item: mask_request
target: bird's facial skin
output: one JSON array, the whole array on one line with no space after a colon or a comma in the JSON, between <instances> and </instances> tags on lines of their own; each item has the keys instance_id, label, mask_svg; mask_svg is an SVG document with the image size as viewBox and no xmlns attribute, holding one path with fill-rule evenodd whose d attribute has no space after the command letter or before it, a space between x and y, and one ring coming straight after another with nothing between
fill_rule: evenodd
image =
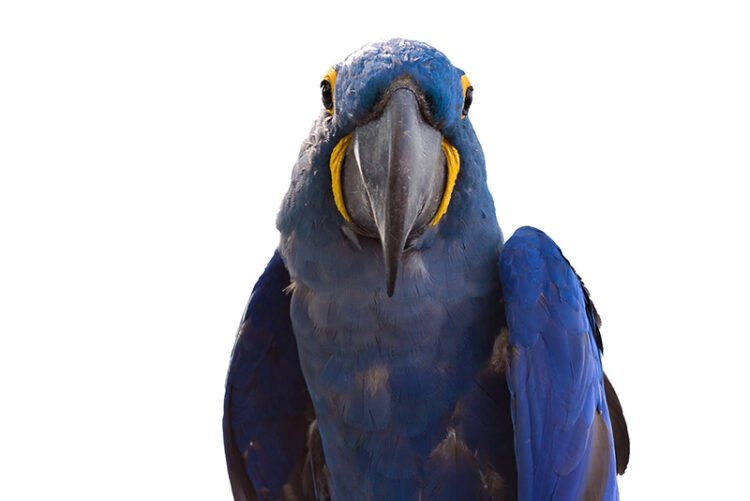
<instances>
[{"instance_id":1,"label":"bird's facial skin","mask_svg":"<svg viewBox=\"0 0 750 501\"><path fill-rule=\"evenodd\" d=\"M386 271L388 296L393 294L404 249L427 229L438 224L447 211L460 169L460 156L458 151L444 136L442 132L451 121L464 120L471 102L473 89L465 75L454 74L452 92L441 94L430 93L430 83L418 72L404 72L389 81L376 73L372 75L377 92L374 96L367 82L342 83L349 93L359 95L358 102L350 99L337 88L337 71L331 68L321 83L323 103L333 122L347 132L337 141L330 158L332 197L341 216L357 234L381 240ZM457 100L455 94L461 95L460 107L455 109L446 108L446 104ZM355 109L347 108L347 104L356 104Z\"/></svg>"}]
</instances>

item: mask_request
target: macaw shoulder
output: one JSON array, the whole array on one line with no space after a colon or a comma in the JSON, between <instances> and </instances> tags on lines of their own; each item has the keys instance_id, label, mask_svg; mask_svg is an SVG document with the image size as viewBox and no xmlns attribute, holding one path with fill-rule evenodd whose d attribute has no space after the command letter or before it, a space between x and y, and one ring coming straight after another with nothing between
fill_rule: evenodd
<instances>
[{"instance_id":1,"label":"macaw shoulder","mask_svg":"<svg viewBox=\"0 0 750 501\"><path fill-rule=\"evenodd\" d=\"M504 245L500 260L500 270L506 305L511 304L517 308L506 308L507 313L517 312L518 318L508 318L508 324L550 320L538 315L529 315L531 308L537 312L550 312L549 301L563 306L572 313L585 308L585 315L573 315L578 321L582 332L591 328L598 348L602 351L602 343L598 328L600 321L588 293L580 278L555 242L541 230L527 226L518 229ZM536 340L536 333L542 326L528 325L528 329L518 330L524 334L514 341L526 346L533 344Z\"/></svg>"}]
</instances>

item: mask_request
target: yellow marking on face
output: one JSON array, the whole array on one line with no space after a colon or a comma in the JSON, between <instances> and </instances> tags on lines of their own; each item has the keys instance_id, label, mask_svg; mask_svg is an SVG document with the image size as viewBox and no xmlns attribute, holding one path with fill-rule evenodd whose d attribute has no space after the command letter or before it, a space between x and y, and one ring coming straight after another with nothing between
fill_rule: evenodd
<instances>
[{"instance_id":1,"label":"yellow marking on face","mask_svg":"<svg viewBox=\"0 0 750 501\"><path fill-rule=\"evenodd\" d=\"M335 204L338 210L347 222L352 221L345 206L341 178L341 171L346 152L352 140L351 133L340 140L333 150L330 159L330 167L332 182L332 188Z\"/></svg>"},{"instance_id":2,"label":"yellow marking on face","mask_svg":"<svg viewBox=\"0 0 750 501\"><path fill-rule=\"evenodd\" d=\"M451 198L452 194L460 168L460 157L458 151L443 137L442 144L442 150L446 158L447 168L447 179L444 193L437 211L430 225L435 226L447 211Z\"/></svg>"},{"instance_id":3,"label":"yellow marking on face","mask_svg":"<svg viewBox=\"0 0 750 501\"><path fill-rule=\"evenodd\" d=\"M465 74L461 76L461 80L462 90L464 101L465 101L468 88L472 86L467 76ZM466 115L462 112L461 118L464 119Z\"/></svg>"},{"instance_id":4,"label":"yellow marking on face","mask_svg":"<svg viewBox=\"0 0 750 501\"><path fill-rule=\"evenodd\" d=\"M334 68L330 68L326 73L323 79L329 82L331 89L332 101L332 105L329 109L328 107L327 110L330 115L333 115L335 106L335 85L337 74L336 70Z\"/></svg>"}]
</instances>

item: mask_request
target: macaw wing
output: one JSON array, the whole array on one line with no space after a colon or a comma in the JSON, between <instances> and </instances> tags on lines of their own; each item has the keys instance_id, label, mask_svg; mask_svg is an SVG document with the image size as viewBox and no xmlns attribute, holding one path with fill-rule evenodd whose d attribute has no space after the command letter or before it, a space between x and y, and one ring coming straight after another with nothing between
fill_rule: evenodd
<instances>
[{"instance_id":1,"label":"macaw wing","mask_svg":"<svg viewBox=\"0 0 750 501\"><path fill-rule=\"evenodd\" d=\"M285 290L290 284L290 277L277 251L254 288L238 331L227 378L223 421L225 453L235 500L276 499L283 498L302 499L303 479L308 450L307 441L308 430L314 417L310 400L300 367L289 311L290 295Z\"/></svg>"},{"instance_id":2,"label":"macaw wing","mask_svg":"<svg viewBox=\"0 0 750 501\"><path fill-rule=\"evenodd\" d=\"M624 471L628 459L629 447L627 430L617 396L602 370L600 355L602 347L598 316L580 279L553 241L542 232L527 226L518 230L503 248L500 267L509 337L509 361L507 373L510 392L518 475L518 500L557 499L618 500L616 473Z\"/></svg>"}]
</instances>

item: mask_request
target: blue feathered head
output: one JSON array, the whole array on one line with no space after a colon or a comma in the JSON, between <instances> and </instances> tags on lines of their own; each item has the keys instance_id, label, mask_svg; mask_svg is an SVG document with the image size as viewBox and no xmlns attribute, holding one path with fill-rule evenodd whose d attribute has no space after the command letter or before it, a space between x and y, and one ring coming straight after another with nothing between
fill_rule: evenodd
<instances>
[{"instance_id":1,"label":"blue feathered head","mask_svg":"<svg viewBox=\"0 0 750 501\"><path fill-rule=\"evenodd\" d=\"M333 67L324 80L331 83L333 90L333 106L328 108L334 117L334 125L344 131L364 122L392 88L407 80L419 91L424 99L424 109L433 125L442 130L448 129L455 125L463 118L471 103L472 89L463 71L453 66L443 53L424 43L400 39L395 39L385 42L370 44L353 53L341 63Z\"/></svg>"},{"instance_id":2,"label":"blue feathered head","mask_svg":"<svg viewBox=\"0 0 750 501\"><path fill-rule=\"evenodd\" d=\"M344 229L345 234L377 240L381 244L387 275L388 293L392 295L403 254L426 234L440 233L448 237L464 230L468 219L480 216L491 225L494 220L494 208L487 188L483 153L467 116L473 97L473 88L464 72L452 65L443 53L424 43L399 38L365 46L328 70L320 84L323 108L296 166L292 184L279 218L281 234L306 230L299 225L312 224L320 230L328 226Z\"/></svg>"}]
</instances>

